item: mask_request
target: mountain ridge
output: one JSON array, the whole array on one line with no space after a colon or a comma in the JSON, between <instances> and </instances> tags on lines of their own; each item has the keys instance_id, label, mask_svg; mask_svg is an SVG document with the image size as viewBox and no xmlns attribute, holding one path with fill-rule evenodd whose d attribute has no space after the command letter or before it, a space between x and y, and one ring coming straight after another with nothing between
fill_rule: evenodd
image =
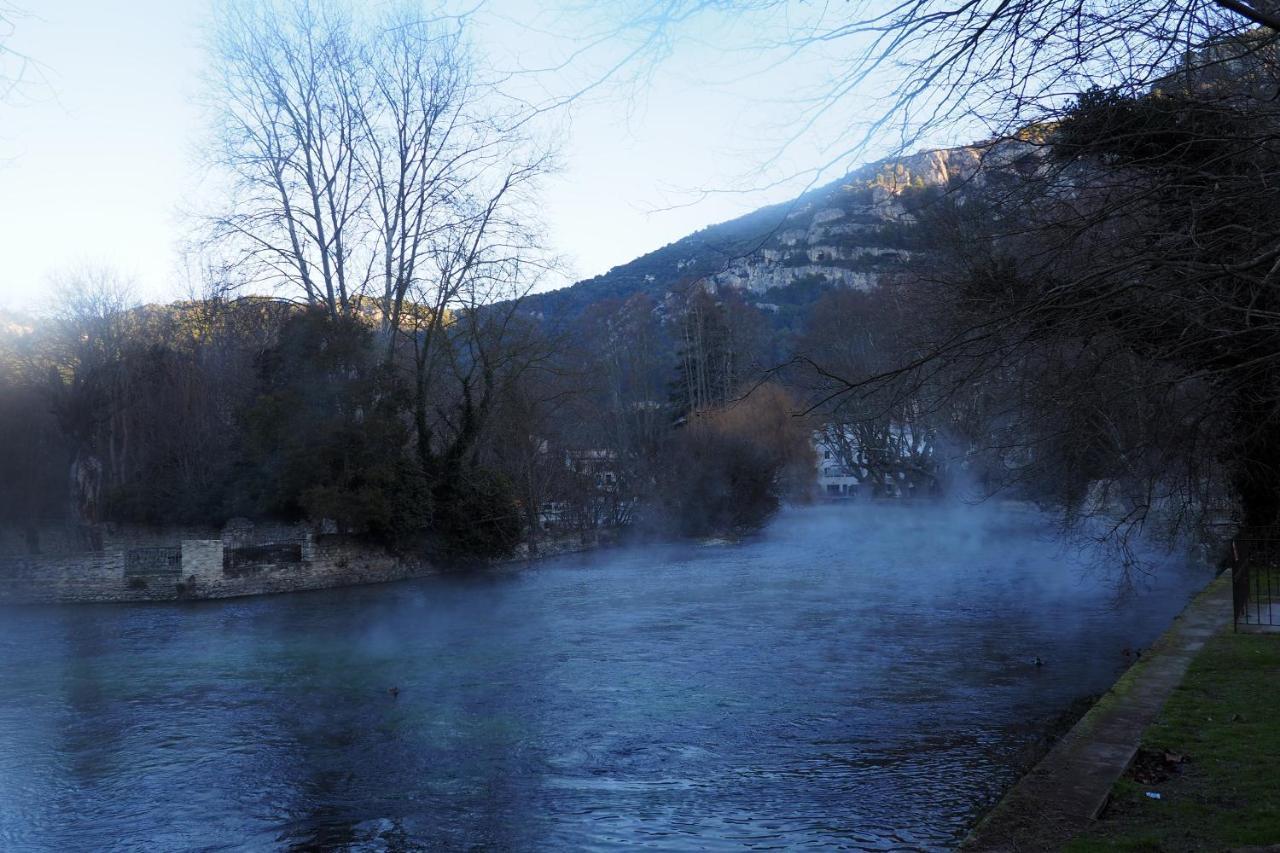
<instances>
[{"instance_id":1,"label":"mountain ridge","mask_svg":"<svg viewBox=\"0 0 1280 853\"><path fill-rule=\"evenodd\" d=\"M792 300L788 291L816 292L839 286L870 289L884 276L902 268L911 257L905 229L914 223L920 206L958 182L979 178L987 159L995 153L1003 163L1028 143L1004 141L918 151L914 154L881 159L790 200L763 207L726 221L712 224L603 273L557 290L529 295L525 300L526 310L545 319L571 320L596 303L645 293L662 302L678 291L698 287L735 289L761 307L774 308L772 299Z\"/></svg>"}]
</instances>

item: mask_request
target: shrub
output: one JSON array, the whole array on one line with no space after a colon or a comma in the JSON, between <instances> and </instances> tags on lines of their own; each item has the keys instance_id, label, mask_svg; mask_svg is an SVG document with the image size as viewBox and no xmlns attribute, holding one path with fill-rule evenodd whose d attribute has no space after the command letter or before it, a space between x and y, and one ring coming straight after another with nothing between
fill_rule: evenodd
<instances>
[{"instance_id":1,"label":"shrub","mask_svg":"<svg viewBox=\"0 0 1280 853\"><path fill-rule=\"evenodd\" d=\"M779 385L765 384L737 402L720 409L698 412L673 439L669 464L660 482L666 525L683 535L707 535L721 533L743 533L759 528L776 512L783 498L800 498L809 495L815 471L815 461L806 420L793 414L799 406Z\"/></svg>"}]
</instances>

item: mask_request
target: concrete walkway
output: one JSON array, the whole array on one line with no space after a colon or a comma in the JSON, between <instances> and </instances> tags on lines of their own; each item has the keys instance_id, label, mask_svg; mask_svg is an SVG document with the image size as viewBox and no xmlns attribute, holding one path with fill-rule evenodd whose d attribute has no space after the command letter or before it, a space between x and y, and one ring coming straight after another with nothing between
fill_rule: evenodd
<instances>
[{"instance_id":1,"label":"concrete walkway","mask_svg":"<svg viewBox=\"0 0 1280 853\"><path fill-rule=\"evenodd\" d=\"M1203 647L1207 639L1230 624L1232 613L1231 578L1228 570L1192 600L1161 638L1141 657L1030 773L1021 779L964 842L961 849L975 851L1049 851L1058 849L1091 825L1105 807L1111 789L1130 764L1144 732L1181 681L1193 657Z\"/></svg>"}]
</instances>

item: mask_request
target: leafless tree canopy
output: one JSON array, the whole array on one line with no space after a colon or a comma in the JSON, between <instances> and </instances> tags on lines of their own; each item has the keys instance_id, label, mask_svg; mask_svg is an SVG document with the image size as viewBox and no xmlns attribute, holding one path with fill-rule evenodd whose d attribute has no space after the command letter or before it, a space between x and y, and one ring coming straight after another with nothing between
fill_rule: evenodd
<instances>
[{"instance_id":1,"label":"leafless tree canopy","mask_svg":"<svg viewBox=\"0 0 1280 853\"><path fill-rule=\"evenodd\" d=\"M1144 90L1095 89L1079 94L1059 120L986 145L983 165L937 200L916 225L920 255L900 286L919 320L908 347L893 364L842 365L829 347L809 354L835 408L927 400L939 409L981 399L989 426L986 447L1020 451L1002 476L1033 481L1078 511L1105 505L1125 531L1159 518L1176 529L1227 518L1227 499L1235 499L1238 520L1254 530L1272 528L1278 519L1280 380L1274 355L1280 348L1276 319L1280 151L1276 148L1278 69L1274 34L1258 29L1200 46Z\"/></svg>"},{"instance_id":2,"label":"leafless tree canopy","mask_svg":"<svg viewBox=\"0 0 1280 853\"><path fill-rule=\"evenodd\" d=\"M376 311L385 333L399 328L407 301L438 316L451 307L465 286L491 297L517 266L532 269L529 186L545 171L549 158L519 132L519 116L503 113L495 90L477 79L463 33L464 20L435 16L415 2L392 5L370 18L340 0L283 0L270 3L230 3L221 9L213 47L217 64L208 89L217 129L210 159L232 178L226 207L213 217L215 245L224 252L244 283L269 283L336 316Z\"/></svg>"},{"instance_id":3,"label":"leafless tree canopy","mask_svg":"<svg viewBox=\"0 0 1280 853\"><path fill-rule=\"evenodd\" d=\"M42 66L36 59L13 47L13 40L21 21L30 17L30 12L25 9L6 0L0 0L0 104L14 100L24 88L35 85L43 80Z\"/></svg>"},{"instance_id":4,"label":"leafless tree canopy","mask_svg":"<svg viewBox=\"0 0 1280 853\"><path fill-rule=\"evenodd\" d=\"M517 355L512 326L520 299L546 268L532 192L551 158L527 136L524 116L476 73L465 37L466 19L435 13L416 2L395 3L368 14L344 0L281 0L269 3L231 3L221 9L214 44L216 64L209 92L217 127L210 159L232 180L226 206L212 217L211 249L226 259L232 279L241 285L270 284L289 297L321 309L334 319L360 318L375 325L385 367L403 376L410 391L415 450L422 470L452 483L474 467L477 439L486 426L502 383L539 357L535 348Z\"/></svg>"},{"instance_id":5,"label":"leafless tree canopy","mask_svg":"<svg viewBox=\"0 0 1280 853\"><path fill-rule=\"evenodd\" d=\"M1262 25L1274 31L1280 24L1280 8L1261 0L1198 0L1194 2L1067 2L922 0L831 2L797 6L778 0L626 0L609 8L623 12L621 31L645 35L643 52L656 62L682 37L732 23L760 35L733 49L768 51L779 68L792 61L817 59L830 67L821 88L798 91L787 144L823 132L832 138L820 140L830 159L813 168L815 176L853 168L875 150L906 150L918 144L956 144L981 136L1008 137L1028 125L1058 116L1076 94L1096 87L1138 91L1158 81L1191 50Z\"/></svg>"},{"instance_id":6,"label":"leafless tree canopy","mask_svg":"<svg viewBox=\"0 0 1280 853\"><path fill-rule=\"evenodd\" d=\"M833 3L798 9L780 2L677 2L628 4L631 26L676 39L691 21L754 15L773 24L756 44L784 58L812 55L831 59L825 88L801 104L794 138L836 126L831 159L815 171L847 169L873 149L980 140L982 166L959 179L917 224L916 264L900 284L915 328L892 345L893 363L884 363L885 350L847 357L848 343L819 335L799 357L820 409L853 421L885 437L912 434L907 422L960 436L958 455L969 466L982 446L1000 480L1037 480L1074 508L1107 503L1095 486L1123 482L1122 521L1131 527L1169 509L1175 527L1212 518L1232 496L1246 525L1270 528L1278 518L1280 390L1275 369L1277 207L1276 94L1280 87L1275 58L1280 11L1273 3L1236 1L1111 3L956 2ZM976 412L984 431L960 428Z\"/></svg>"}]
</instances>

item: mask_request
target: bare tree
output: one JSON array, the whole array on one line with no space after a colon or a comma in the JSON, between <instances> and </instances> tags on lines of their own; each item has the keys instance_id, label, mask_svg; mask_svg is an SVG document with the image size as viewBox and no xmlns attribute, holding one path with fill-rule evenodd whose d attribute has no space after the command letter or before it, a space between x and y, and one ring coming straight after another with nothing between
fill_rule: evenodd
<instances>
[{"instance_id":1,"label":"bare tree","mask_svg":"<svg viewBox=\"0 0 1280 853\"><path fill-rule=\"evenodd\" d=\"M43 69L39 62L29 55L13 47L13 41L20 21L30 17L30 13L21 7L6 0L0 0L0 103L13 100L24 87L43 81Z\"/></svg>"},{"instance_id":2,"label":"bare tree","mask_svg":"<svg viewBox=\"0 0 1280 853\"><path fill-rule=\"evenodd\" d=\"M805 333L797 344L799 369L789 374L794 384L807 389L812 410L820 415L823 449L832 454L831 463L856 479L869 494L935 495L943 490L951 467L962 463L968 446L961 447L951 421L959 405L969 399L955 392L943 404L933 405L935 379L905 387L903 382L883 382L873 394L857 395L845 393L852 378L875 376L910 358L916 352L918 309L905 286L888 283L874 291L836 290L814 304Z\"/></svg>"},{"instance_id":3,"label":"bare tree","mask_svg":"<svg viewBox=\"0 0 1280 853\"><path fill-rule=\"evenodd\" d=\"M677 403L681 416L692 415L699 411L723 406L735 398L749 382L757 378L763 366L766 335L764 320L759 311L745 302L740 295L730 290L715 294L695 285L683 303L679 328L680 359L676 388Z\"/></svg>"},{"instance_id":4,"label":"bare tree","mask_svg":"<svg viewBox=\"0 0 1280 853\"><path fill-rule=\"evenodd\" d=\"M223 8L214 46L216 66L209 92L216 116L216 139L210 158L234 180L226 211L214 217L214 237L228 245L250 281L271 281L338 316L375 308L390 352L406 299L418 301L430 278L447 275L457 282L456 257L450 257L442 274L440 255L460 252L467 242L483 246L490 221L506 210L508 192L539 172L547 161L543 154L526 154L517 116L502 114L495 88L476 79L459 19L432 17L418 3L404 2L374 17L360 16L343 0L282 0L266 4L234 3ZM448 301L445 297L426 300L425 307Z\"/></svg>"},{"instance_id":5,"label":"bare tree","mask_svg":"<svg viewBox=\"0 0 1280 853\"><path fill-rule=\"evenodd\" d=\"M36 354L28 369L45 374L45 387L63 435L69 440L73 456L69 470L73 517L86 526L100 522L104 483L128 452L128 438L109 428L112 421L118 416L122 377L121 362L129 331L129 310L133 305L129 283L105 268L85 267L62 274L55 281L57 313L54 318L55 331L42 351Z\"/></svg>"},{"instance_id":6,"label":"bare tree","mask_svg":"<svg viewBox=\"0 0 1280 853\"><path fill-rule=\"evenodd\" d=\"M1189 58L1194 67L1171 74L1149 91L1132 95L1096 90L1084 94L1040 143L1000 142L983 171L921 219L917 234L930 248L918 258L914 282L920 315L929 319L913 353L881 370L854 376L838 368L829 371L837 397L872 398L889 386L934 399L971 394L975 386L1004 383L1000 429L990 429L987 442L1022 460L1009 471L1014 480L1036 481L1077 513L1106 515L1121 536L1158 519L1169 533L1224 519L1224 497L1235 497L1239 522L1256 531L1272 530L1280 513L1276 484L1280 465L1280 393L1275 365L1275 295L1279 154L1275 141L1277 75L1271 36L1252 33L1238 40L1222 41Z\"/></svg>"},{"instance_id":7,"label":"bare tree","mask_svg":"<svg viewBox=\"0 0 1280 853\"><path fill-rule=\"evenodd\" d=\"M290 3L235 3L224 6L214 42L215 63L210 94L216 115L216 140L210 158L233 176L226 212L214 216L215 237L225 241L250 280L295 286L308 304L324 305L333 317L348 314L365 286L368 262L356 251L361 241L361 210L369 193L359 174L358 149L362 143L368 94L351 15L337 4L301 1Z\"/></svg>"},{"instance_id":8,"label":"bare tree","mask_svg":"<svg viewBox=\"0 0 1280 853\"><path fill-rule=\"evenodd\" d=\"M621 304L605 302L581 319L585 335L593 351L586 358L592 372L596 374L599 396L594 401L596 416L606 434L605 446L617 449L634 493L637 487L652 470L663 438L670 425L670 414L667 400L671 378L668 354L672 345L656 312L656 302L646 294L636 294ZM686 323L680 323L680 331L684 333Z\"/></svg>"},{"instance_id":9,"label":"bare tree","mask_svg":"<svg viewBox=\"0 0 1280 853\"><path fill-rule=\"evenodd\" d=\"M501 114L493 87L477 82L458 20L432 18L416 3L405 3L367 21L337 0L289 0L278 4L228 6L217 41L219 69L213 93L220 120L215 160L232 171L237 185L228 213L216 217L216 237L230 239L240 262L338 316L362 312L377 316L389 364L402 343L412 350L418 407L425 413L446 327L483 300L510 299L524 287L537 241L528 191L550 164L549 155L530 146L515 116Z\"/></svg>"},{"instance_id":10,"label":"bare tree","mask_svg":"<svg viewBox=\"0 0 1280 853\"><path fill-rule=\"evenodd\" d=\"M362 120L369 145L361 159L361 167L370 188L372 220L378 240L379 306L390 349L410 289L420 289L424 279L441 271L430 268L433 258L453 242L465 216L461 209L488 162L486 156L503 134L477 108L479 92L458 30L441 30L404 7L389 14L368 50L374 97ZM426 304L435 309L446 297L428 300Z\"/></svg>"},{"instance_id":11,"label":"bare tree","mask_svg":"<svg viewBox=\"0 0 1280 853\"><path fill-rule=\"evenodd\" d=\"M444 456L460 460L471 448L491 408L499 367L495 361L508 345L503 340L516 315L522 296L535 284L544 268L537 232L529 226L528 194L545 169L545 159L538 158L526 163L496 163L490 173L473 177L469 194L453 199L453 217L414 249L413 276L397 283L394 307L398 325L393 331L412 358L413 406L419 456L426 467L439 448L441 422L451 436ZM431 405L440 410L441 394L450 385L454 389L452 398L461 408L454 414L433 423Z\"/></svg>"},{"instance_id":12,"label":"bare tree","mask_svg":"<svg viewBox=\"0 0 1280 853\"><path fill-rule=\"evenodd\" d=\"M847 3L820 3L798 8L781 0L637 0L608 7L623 20L616 31L642 38L643 47L610 71L615 74L642 58L658 63L691 31L726 33L735 39L723 49L769 56L768 72L805 63L824 64L831 70L818 82L797 92L785 123L792 129L782 141L783 150L800 139L816 143L829 157L804 172L815 180L832 171L847 172L876 149L902 152L915 144L959 144L979 136L1012 138L1030 125L1055 119L1077 93L1096 88L1138 91L1159 81L1190 52L1259 27L1273 34L1280 28L1280 11L1267 0L1159 0L1119 4L1096 0L1073 3L991 0L910 0L886 5L865 0Z\"/></svg>"},{"instance_id":13,"label":"bare tree","mask_svg":"<svg viewBox=\"0 0 1280 853\"><path fill-rule=\"evenodd\" d=\"M847 168L873 146L893 148L979 136L982 163L955 186L939 212L916 228L939 238L919 252L915 286L928 292L936 311L920 303L933 324L903 361L867 375L826 370L838 402L896 388L900 399L994 383L1005 384L988 443L1002 446L1015 478L1057 469L1079 501L1101 477L1127 480L1123 524L1140 525L1162 506L1184 522L1212 515L1223 492L1235 493L1246 526L1269 529L1277 523L1280 417L1271 358L1277 235L1274 227L1276 47L1280 16L1273 3L1242 0L1130 3L934 2L823 4L789 17L790 6L771 0L724 4L696 1L631 5L633 26L674 34L697 16L757 15L777 23L754 46L830 59L831 79L800 106L795 139L821 126L837 128L830 159L814 171Z\"/></svg>"}]
</instances>

